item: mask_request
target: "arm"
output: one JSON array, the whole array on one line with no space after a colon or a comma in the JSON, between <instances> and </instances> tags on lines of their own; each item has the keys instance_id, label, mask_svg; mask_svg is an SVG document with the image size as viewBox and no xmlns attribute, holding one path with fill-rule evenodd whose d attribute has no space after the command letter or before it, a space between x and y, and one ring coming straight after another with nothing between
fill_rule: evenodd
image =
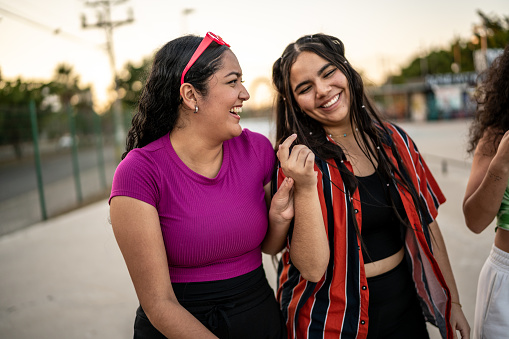
<instances>
[{"instance_id":1,"label":"arm","mask_svg":"<svg viewBox=\"0 0 509 339\"><path fill-rule=\"evenodd\" d=\"M211 332L179 304L173 291L168 270L168 264L157 211L153 206L139 200L123 196L113 197L110 204L110 214L113 231L120 249L123 255L141 305L150 321L159 331L169 338L216 338Z\"/></svg>"},{"instance_id":2,"label":"arm","mask_svg":"<svg viewBox=\"0 0 509 339\"><path fill-rule=\"evenodd\" d=\"M294 180L294 200L295 220L290 248L290 256L293 263L300 272L303 278L310 281L317 282L322 278L328 266L330 253L326 231L324 224L317 188L317 174L314 170L314 155L306 146L296 145L290 154L290 146L296 138L295 134L284 141L277 154L280 161L284 174Z\"/></svg>"},{"instance_id":3,"label":"arm","mask_svg":"<svg viewBox=\"0 0 509 339\"><path fill-rule=\"evenodd\" d=\"M452 338L457 338L456 331L460 331L461 335L461 338L470 338L470 327L461 308L458 291L447 252L443 237L437 222L433 221L429 226L432 237L434 256L440 268L440 269L450 291L452 304L451 309L451 315L450 322L453 329L454 337Z\"/></svg>"},{"instance_id":4,"label":"arm","mask_svg":"<svg viewBox=\"0 0 509 339\"><path fill-rule=\"evenodd\" d=\"M269 209L269 225L268 230L261 247L263 252L274 256L284 248L288 232L289 227L294 215L293 202L293 193L292 189L293 183L293 179L289 178L285 178L283 182L273 198L271 198L271 183L265 184L265 197L267 205Z\"/></svg>"},{"instance_id":5,"label":"arm","mask_svg":"<svg viewBox=\"0 0 509 339\"><path fill-rule=\"evenodd\" d=\"M470 230L476 233L481 233L493 220L497 214L509 179L509 132L506 132L501 141L495 154L489 154L484 151L489 148L488 142L486 135L481 139L475 151L470 175L467 186L463 203L463 211L466 223Z\"/></svg>"}]
</instances>

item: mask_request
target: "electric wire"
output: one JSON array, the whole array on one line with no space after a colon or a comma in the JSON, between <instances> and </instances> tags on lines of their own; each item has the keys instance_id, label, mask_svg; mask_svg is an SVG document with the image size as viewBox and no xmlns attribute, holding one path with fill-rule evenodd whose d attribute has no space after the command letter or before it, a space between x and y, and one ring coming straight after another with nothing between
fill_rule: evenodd
<instances>
[{"instance_id":1,"label":"electric wire","mask_svg":"<svg viewBox=\"0 0 509 339\"><path fill-rule=\"evenodd\" d=\"M8 9L0 7L0 13L11 18L33 27L47 31L66 39L76 43L81 43L91 45L89 46L103 50L105 47L103 45L94 43L72 34L64 31L60 27L55 28L40 22L32 19Z\"/></svg>"}]
</instances>

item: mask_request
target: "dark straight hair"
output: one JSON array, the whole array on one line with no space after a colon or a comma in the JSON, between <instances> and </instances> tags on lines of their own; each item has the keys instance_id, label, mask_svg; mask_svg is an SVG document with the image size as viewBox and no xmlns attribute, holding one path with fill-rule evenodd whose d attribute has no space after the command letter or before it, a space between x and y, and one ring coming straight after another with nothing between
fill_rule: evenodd
<instances>
[{"instance_id":1,"label":"dark straight hair","mask_svg":"<svg viewBox=\"0 0 509 339\"><path fill-rule=\"evenodd\" d=\"M303 52L311 52L325 59L339 69L347 77L350 94L350 123L358 128L360 141L354 133L355 139L363 152L375 167L374 160L378 162L377 172L385 182L399 182L411 195L415 206L420 212L425 207L418 195L417 190L409 180L406 174L407 168L401 168L402 162L398 160L400 168L391 161L382 144L390 145L396 159L400 159L399 154L390 137L391 133L386 128L378 111L366 94L361 76L351 65L346 58L344 44L338 38L323 34L305 35L287 46L282 55L273 65L273 81L276 91L275 107L276 121L276 134L277 146L293 133L298 135L296 143L304 144L314 152L318 157L340 171L346 187L351 195L357 189L358 181L353 174L344 166L338 166L330 159L336 159L339 165L346 157L340 143L336 144L328 141L325 129L319 122L310 117L302 111L294 97L290 82L291 69L297 58ZM400 215L390 194L388 198L395 213L401 222L409 226L405 216ZM418 213L424 226L423 213ZM402 179L398 180L392 173L396 174ZM360 238L358 226L355 224L357 232ZM341 190L332 180L332 184Z\"/></svg>"}]
</instances>

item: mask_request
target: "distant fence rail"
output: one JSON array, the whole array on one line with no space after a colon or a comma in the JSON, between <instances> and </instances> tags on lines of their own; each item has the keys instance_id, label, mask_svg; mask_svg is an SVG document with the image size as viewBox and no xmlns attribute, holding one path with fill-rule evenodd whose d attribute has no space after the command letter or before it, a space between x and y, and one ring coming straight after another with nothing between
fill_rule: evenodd
<instances>
[{"instance_id":1,"label":"distant fence rail","mask_svg":"<svg viewBox=\"0 0 509 339\"><path fill-rule=\"evenodd\" d=\"M94 201L108 197L115 168L120 160L115 149L112 116L98 116L95 112L69 109L41 118L35 107L31 105L24 108L7 108L0 105L0 236L15 231ZM429 154L422 154L428 163L441 167L441 171L445 174L456 169L470 169L470 162ZM266 117L242 119L242 126L261 133L273 140L274 134L273 123ZM128 130L129 118L123 112L125 130Z\"/></svg>"},{"instance_id":2,"label":"distant fence rail","mask_svg":"<svg viewBox=\"0 0 509 339\"><path fill-rule=\"evenodd\" d=\"M0 195L0 235L6 234L102 198L106 198L110 190L112 176L118 162L114 155L114 142L110 118L101 116L90 110L83 110L68 108L58 112L42 115L37 112L36 106L32 103L24 109L0 106Z\"/></svg>"},{"instance_id":3,"label":"distant fence rail","mask_svg":"<svg viewBox=\"0 0 509 339\"><path fill-rule=\"evenodd\" d=\"M436 163L440 163L441 169L442 174L446 174L450 172L450 167L453 167L457 169L461 169L470 170L472 163L469 161L456 159L448 157L441 156L433 154L423 154L423 156L427 161Z\"/></svg>"}]
</instances>

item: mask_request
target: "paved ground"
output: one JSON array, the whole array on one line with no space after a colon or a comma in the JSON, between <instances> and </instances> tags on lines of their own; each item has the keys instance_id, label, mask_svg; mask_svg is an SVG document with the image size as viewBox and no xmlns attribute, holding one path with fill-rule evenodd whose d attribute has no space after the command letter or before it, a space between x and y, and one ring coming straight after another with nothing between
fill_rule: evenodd
<instances>
[{"instance_id":1,"label":"paved ground","mask_svg":"<svg viewBox=\"0 0 509 339\"><path fill-rule=\"evenodd\" d=\"M137 300L122 257L116 244L108 219L108 206L105 200L50 220L36 224L25 229L0 237L0 338L18 339L91 338L103 338L116 339L132 337L132 326ZM414 138L440 184L448 200L440 209L438 220L446 242L467 319L472 323L478 274L489 252L494 235L493 228L480 235L472 234L464 224L461 209L461 203L469 171L467 158L464 151L468 121L456 121L428 124L401 124ZM263 258L269 280L274 285L275 275L268 256ZM433 339L438 337L435 329L429 329ZM443 159L447 159L447 166L444 165Z\"/></svg>"}]
</instances>

